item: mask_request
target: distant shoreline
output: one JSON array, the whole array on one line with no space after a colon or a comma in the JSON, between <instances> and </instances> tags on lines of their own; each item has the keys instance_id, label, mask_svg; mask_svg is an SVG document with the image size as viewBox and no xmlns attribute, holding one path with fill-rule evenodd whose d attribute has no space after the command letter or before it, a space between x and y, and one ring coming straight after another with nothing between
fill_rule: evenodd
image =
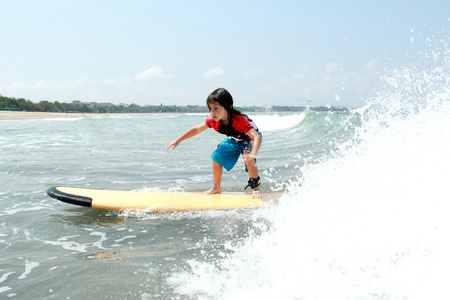
<instances>
[{"instance_id":1,"label":"distant shoreline","mask_svg":"<svg viewBox=\"0 0 450 300\"><path fill-rule=\"evenodd\" d=\"M29 119L35 119L58 118L69 118L92 117L99 117L112 116L145 115L157 115L160 113L76 113L54 112L38 112L16 111L0 111L0 120Z\"/></svg>"}]
</instances>

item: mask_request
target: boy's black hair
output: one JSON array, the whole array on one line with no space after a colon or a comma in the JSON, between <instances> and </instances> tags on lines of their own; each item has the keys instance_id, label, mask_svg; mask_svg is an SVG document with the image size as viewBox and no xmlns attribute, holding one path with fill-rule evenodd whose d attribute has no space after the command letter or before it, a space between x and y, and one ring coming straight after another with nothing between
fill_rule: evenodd
<instances>
[{"instance_id":1,"label":"boy's black hair","mask_svg":"<svg viewBox=\"0 0 450 300\"><path fill-rule=\"evenodd\" d=\"M233 123L232 122L232 118L233 114L243 115L242 114L242 113L234 108L233 105L233 98L229 92L225 89L223 88L219 88L215 90L214 90L208 97L206 101L207 105L212 102L216 102L218 103L226 109L228 113L229 124Z\"/></svg>"}]
</instances>

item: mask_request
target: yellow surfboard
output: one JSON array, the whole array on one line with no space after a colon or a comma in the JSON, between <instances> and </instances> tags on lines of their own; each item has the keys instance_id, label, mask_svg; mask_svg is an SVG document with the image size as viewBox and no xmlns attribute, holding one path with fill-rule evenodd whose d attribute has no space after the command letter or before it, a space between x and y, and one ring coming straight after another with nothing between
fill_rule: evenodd
<instances>
[{"instance_id":1,"label":"yellow surfboard","mask_svg":"<svg viewBox=\"0 0 450 300\"><path fill-rule=\"evenodd\" d=\"M255 208L276 203L281 194L277 193L262 193L262 199L252 199L251 194L241 193L226 193L211 195L195 192L156 192L105 190L55 186L48 189L47 194L52 197L67 203L84 206L102 209L123 211L128 210L132 211L141 210L149 212L198 210L211 209L218 209Z\"/></svg>"}]
</instances>

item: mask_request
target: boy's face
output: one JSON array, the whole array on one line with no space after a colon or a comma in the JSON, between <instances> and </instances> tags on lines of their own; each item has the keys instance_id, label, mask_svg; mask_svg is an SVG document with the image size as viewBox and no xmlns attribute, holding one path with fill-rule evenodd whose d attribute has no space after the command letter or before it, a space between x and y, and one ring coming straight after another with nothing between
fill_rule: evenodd
<instances>
[{"instance_id":1,"label":"boy's face","mask_svg":"<svg viewBox=\"0 0 450 300\"><path fill-rule=\"evenodd\" d=\"M210 111L210 116L216 121L221 121L226 124L228 123L228 113L226 109L221 105L218 102L212 101L208 103L209 113Z\"/></svg>"}]
</instances>

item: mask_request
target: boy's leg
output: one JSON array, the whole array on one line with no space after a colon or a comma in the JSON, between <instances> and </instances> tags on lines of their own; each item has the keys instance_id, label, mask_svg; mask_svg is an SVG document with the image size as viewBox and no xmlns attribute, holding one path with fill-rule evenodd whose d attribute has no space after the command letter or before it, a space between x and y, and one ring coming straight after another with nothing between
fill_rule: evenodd
<instances>
[{"instance_id":1,"label":"boy's leg","mask_svg":"<svg viewBox=\"0 0 450 300\"><path fill-rule=\"evenodd\" d=\"M261 197L259 183L260 185L260 180L258 172L258 168L256 166L256 159L253 159L249 160L245 160L246 168L249 174L250 180L249 178L249 183L246 187L252 187L253 192L252 194L252 198L256 199L260 199ZM241 151L243 155L244 156L245 156L251 153L253 146L253 140L248 140L250 141L244 142L241 146Z\"/></svg>"},{"instance_id":2,"label":"boy's leg","mask_svg":"<svg viewBox=\"0 0 450 300\"><path fill-rule=\"evenodd\" d=\"M250 179L251 178L257 178L259 177L257 165L256 167L256 162L253 158L252 160L246 161L246 163ZM260 191L260 187L258 186L254 188L253 187L253 191L252 198L256 199L260 199L261 198Z\"/></svg>"},{"instance_id":3,"label":"boy's leg","mask_svg":"<svg viewBox=\"0 0 450 300\"><path fill-rule=\"evenodd\" d=\"M214 187L207 191L205 191L205 194L220 194L221 192L221 180L222 176L223 168L221 165L214 161L213 162L213 171L214 183Z\"/></svg>"},{"instance_id":4,"label":"boy's leg","mask_svg":"<svg viewBox=\"0 0 450 300\"><path fill-rule=\"evenodd\" d=\"M217 148L211 156L213 163L212 168L213 166L214 187L204 193L208 194L216 194L221 193L221 183L223 168L229 171L233 168L239 157L240 153L239 148L239 144L233 140L226 137L224 140Z\"/></svg>"},{"instance_id":5,"label":"boy's leg","mask_svg":"<svg viewBox=\"0 0 450 300\"><path fill-rule=\"evenodd\" d=\"M252 160L246 161L247 168L249 175L250 178L256 178L260 175L258 175L258 170L256 164L256 162L253 158Z\"/></svg>"}]
</instances>

